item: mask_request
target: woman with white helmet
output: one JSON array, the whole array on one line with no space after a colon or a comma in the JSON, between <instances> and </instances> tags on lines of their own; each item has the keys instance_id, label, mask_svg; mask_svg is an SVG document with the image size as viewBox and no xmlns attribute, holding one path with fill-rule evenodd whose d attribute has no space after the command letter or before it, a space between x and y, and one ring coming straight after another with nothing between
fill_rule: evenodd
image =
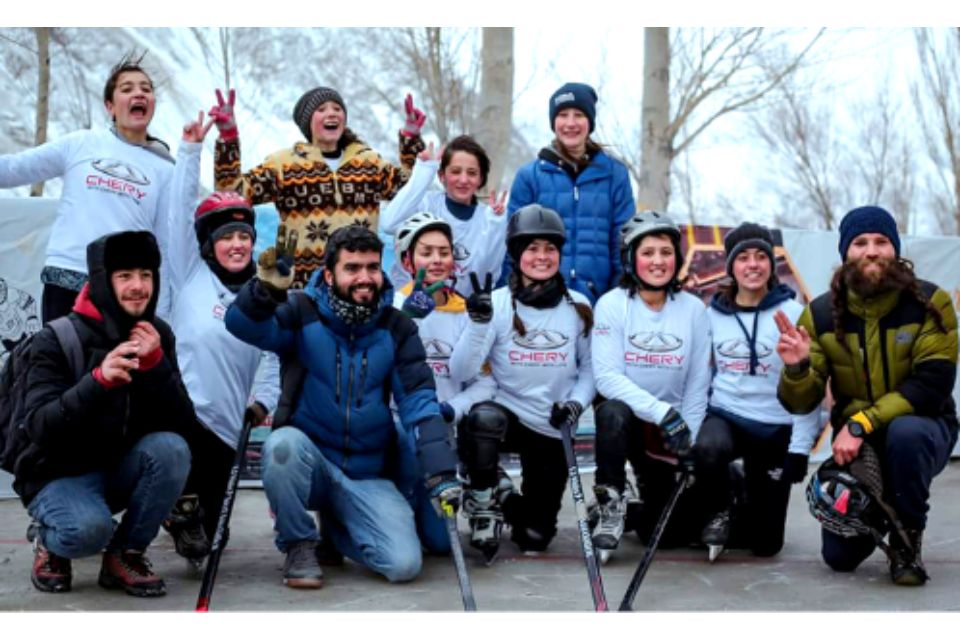
<instances>
[{"instance_id":1,"label":"woman with white helmet","mask_svg":"<svg viewBox=\"0 0 960 640\"><path fill-rule=\"evenodd\" d=\"M710 336L705 307L699 298L682 290L678 275L682 264L679 227L667 216L652 210L634 214L621 229L620 255L623 273L619 286L602 296L596 305L591 347L598 395L604 400L596 408L596 494L599 519L593 530L593 545L607 557L617 546L625 528L627 482L625 464L629 460L636 476L645 512L655 521L675 483L673 476L678 461L686 467L692 466L691 445L705 415L710 378ZM638 531L645 540L647 531Z\"/></svg>"},{"instance_id":2,"label":"woman with white helmet","mask_svg":"<svg viewBox=\"0 0 960 640\"><path fill-rule=\"evenodd\" d=\"M519 209L509 222L507 233L507 253L514 264L508 285L489 293L489 283L468 299L472 331L481 329L480 345L467 351L474 359L470 371L478 371L480 363L488 362L496 388L492 400L475 405L461 426L458 448L469 477L469 489L464 496L464 512L468 515L472 531L471 545L481 550L489 563L496 554L504 521L512 527L512 539L524 551L543 551L557 532L557 518L568 475L559 427L572 421L574 428L583 408L593 400L594 390L589 338L592 315L586 296L568 289L559 270L561 250L565 241L565 228L558 213L536 204ZM523 479L520 492L515 492L507 477L498 474L497 464L500 451L519 452Z\"/></svg>"},{"instance_id":3,"label":"woman with white helmet","mask_svg":"<svg viewBox=\"0 0 960 640\"><path fill-rule=\"evenodd\" d=\"M415 321L426 353L426 360L433 373L442 417L452 427L460 422L474 404L493 397L494 383L488 374L466 375L457 358L465 353L461 340L467 340L468 319L465 299L451 286L454 266L452 231L449 223L433 213L422 211L416 213L401 224L395 235L399 264L413 280L400 287L392 303ZM414 507L420 541L428 551L441 554L450 550L445 524L432 507L416 463L416 449L412 434L399 430L399 463L396 478L397 486Z\"/></svg>"}]
</instances>

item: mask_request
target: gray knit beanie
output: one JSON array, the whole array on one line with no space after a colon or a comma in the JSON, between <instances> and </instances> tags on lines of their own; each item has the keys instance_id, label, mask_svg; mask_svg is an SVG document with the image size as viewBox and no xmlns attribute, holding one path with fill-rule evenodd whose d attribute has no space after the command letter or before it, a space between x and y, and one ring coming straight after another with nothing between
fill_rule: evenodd
<instances>
[{"instance_id":1,"label":"gray knit beanie","mask_svg":"<svg viewBox=\"0 0 960 640\"><path fill-rule=\"evenodd\" d=\"M293 119L309 143L312 142L312 137L310 125L313 113L325 102L332 101L336 103L343 109L345 119L347 114L347 109L341 96L335 89L320 86L310 90L300 97L293 110Z\"/></svg>"}]
</instances>

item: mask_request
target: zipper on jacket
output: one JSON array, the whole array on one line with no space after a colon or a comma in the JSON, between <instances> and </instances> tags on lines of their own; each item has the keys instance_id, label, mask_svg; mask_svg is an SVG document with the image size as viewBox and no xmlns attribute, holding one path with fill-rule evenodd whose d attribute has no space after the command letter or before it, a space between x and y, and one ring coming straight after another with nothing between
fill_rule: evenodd
<instances>
[{"instance_id":1,"label":"zipper on jacket","mask_svg":"<svg viewBox=\"0 0 960 640\"><path fill-rule=\"evenodd\" d=\"M335 398L338 405L340 401L341 366L341 354L338 346L337 348L336 355L336 375L335 394Z\"/></svg>"},{"instance_id":2,"label":"zipper on jacket","mask_svg":"<svg viewBox=\"0 0 960 640\"><path fill-rule=\"evenodd\" d=\"M336 172L333 172L333 179L334 193L335 201L338 206L342 206L343 200L339 187L339 183L336 176Z\"/></svg>"},{"instance_id":3,"label":"zipper on jacket","mask_svg":"<svg viewBox=\"0 0 960 640\"><path fill-rule=\"evenodd\" d=\"M352 358L348 372L347 389L347 399L345 409L344 432L344 465L346 465L346 453L349 441L350 413L350 409L352 401L352 381L354 373L354 367Z\"/></svg>"},{"instance_id":4,"label":"zipper on jacket","mask_svg":"<svg viewBox=\"0 0 960 640\"><path fill-rule=\"evenodd\" d=\"M575 201L579 201L579 190L578 186L575 185L573 191L574 199Z\"/></svg>"},{"instance_id":5,"label":"zipper on jacket","mask_svg":"<svg viewBox=\"0 0 960 640\"><path fill-rule=\"evenodd\" d=\"M868 350L866 342L866 322L861 320L858 329L858 339L862 357L862 364L865 384L869 401L873 405L874 399L872 389L872 383L870 373L868 355Z\"/></svg>"},{"instance_id":6,"label":"zipper on jacket","mask_svg":"<svg viewBox=\"0 0 960 640\"><path fill-rule=\"evenodd\" d=\"M891 390L888 362L888 357L886 343L884 333L878 319L878 332L880 335L880 347L882 364L882 368L884 379L884 387L883 392L886 393Z\"/></svg>"},{"instance_id":7,"label":"zipper on jacket","mask_svg":"<svg viewBox=\"0 0 960 640\"><path fill-rule=\"evenodd\" d=\"M357 408L360 408L362 402L363 392L365 387L365 383L367 368L367 350L365 349L363 353L361 362L360 381L358 389Z\"/></svg>"}]
</instances>

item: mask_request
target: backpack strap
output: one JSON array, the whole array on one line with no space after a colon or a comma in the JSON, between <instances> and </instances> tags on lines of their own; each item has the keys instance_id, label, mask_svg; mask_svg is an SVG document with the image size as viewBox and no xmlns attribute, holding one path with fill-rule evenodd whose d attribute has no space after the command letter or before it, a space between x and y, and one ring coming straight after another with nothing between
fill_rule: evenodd
<instances>
[{"instance_id":1,"label":"backpack strap","mask_svg":"<svg viewBox=\"0 0 960 640\"><path fill-rule=\"evenodd\" d=\"M47 324L53 329L61 348L66 355L76 380L78 380L84 375L84 362L81 343L76 328L67 316L62 316L51 321Z\"/></svg>"}]
</instances>

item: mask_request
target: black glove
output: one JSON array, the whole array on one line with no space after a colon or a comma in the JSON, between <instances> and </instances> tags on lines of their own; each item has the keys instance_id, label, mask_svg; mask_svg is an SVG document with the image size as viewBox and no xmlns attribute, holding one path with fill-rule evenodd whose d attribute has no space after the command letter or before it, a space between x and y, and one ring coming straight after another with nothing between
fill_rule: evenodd
<instances>
[{"instance_id":1,"label":"black glove","mask_svg":"<svg viewBox=\"0 0 960 640\"><path fill-rule=\"evenodd\" d=\"M691 432L687 424L680 414L671 407L665 416L658 425L666 450L676 455L682 463L692 462Z\"/></svg>"},{"instance_id":2,"label":"black glove","mask_svg":"<svg viewBox=\"0 0 960 640\"><path fill-rule=\"evenodd\" d=\"M455 422L456 413L454 408L447 402L439 402L439 408L440 414L444 421L449 424Z\"/></svg>"},{"instance_id":3,"label":"black glove","mask_svg":"<svg viewBox=\"0 0 960 640\"><path fill-rule=\"evenodd\" d=\"M808 472L809 456L798 453L788 453L784 462L783 467L782 479L787 482L795 484L802 482Z\"/></svg>"},{"instance_id":4,"label":"black glove","mask_svg":"<svg viewBox=\"0 0 960 640\"><path fill-rule=\"evenodd\" d=\"M583 406L579 402L571 400L559 402L553 403L549 422L555 428L559 429L568 422L575 424L583 410Z\"/></svg>"},{"instance_id":5,"label":"black glove","mask_svg":"<svg viewBox=\"0 0 960 640\"><path fill-rule=\"evenodd\" d=\"M244 416L244 421L250 421L253 427L261 425L267 417L269 413L264 405L258 401L255 401L246 408Z\"/></svg>"},{"instance_id":6,"label":"black glove","mask_svg":"<svg viewBox=\"0 0 960 640\"><path fill-rule=\"evenodd\" d=\"M466 301L466 306L469 318L474 322L482 324L489 323L492 319L493 315L492 296L492 273L486 273L484 286L481 289L476 272L470 272L469 276L473 287L473 291Z\"/></svg>"}]
</instances>

